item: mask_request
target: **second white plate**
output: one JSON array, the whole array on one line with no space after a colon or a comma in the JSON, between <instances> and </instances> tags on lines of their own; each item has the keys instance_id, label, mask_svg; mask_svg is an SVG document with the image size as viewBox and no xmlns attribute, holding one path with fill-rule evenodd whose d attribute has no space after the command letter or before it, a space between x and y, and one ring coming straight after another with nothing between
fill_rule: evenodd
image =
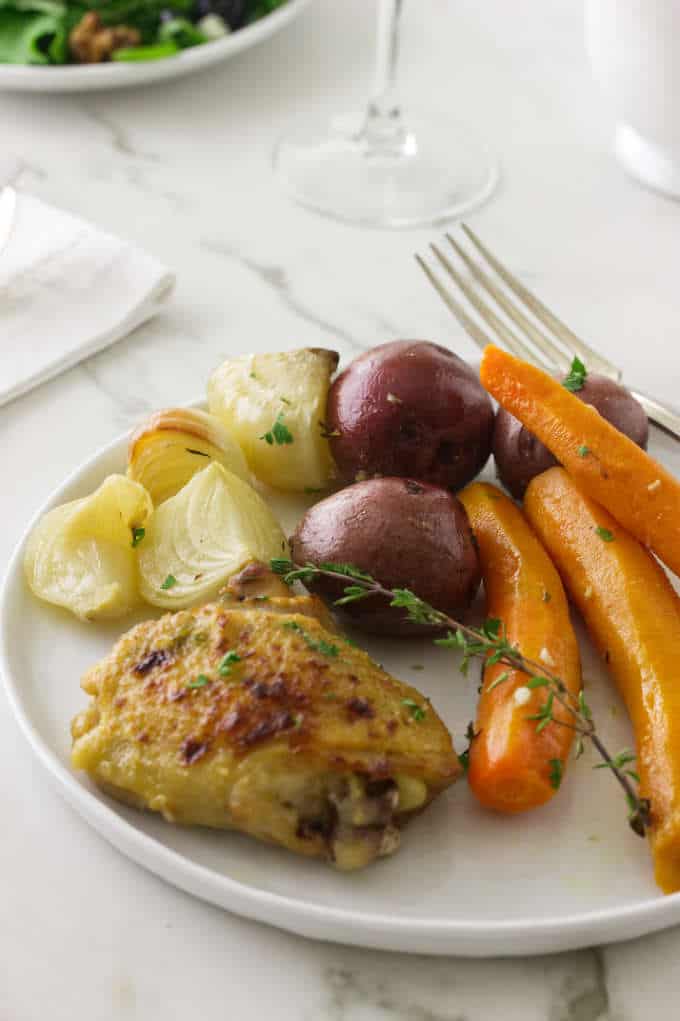
<instances>
[{"instance_id":1,"label":"second white plate","mask_svg":"<svg viewBox=\"0 0 680 1021\"><path fill-rule=\"evenodd\" d=\"M93 65L27 66L0 63L0 91L44 92L51 93L97 91L103 89L138 86L182 76L218 63L262 41L277 32L299 15L311 0L288 0L288 2L265 17L218 40L184 50L175 56L159 60L139 62L111 62Z\"/></svg>"}]
</instances>

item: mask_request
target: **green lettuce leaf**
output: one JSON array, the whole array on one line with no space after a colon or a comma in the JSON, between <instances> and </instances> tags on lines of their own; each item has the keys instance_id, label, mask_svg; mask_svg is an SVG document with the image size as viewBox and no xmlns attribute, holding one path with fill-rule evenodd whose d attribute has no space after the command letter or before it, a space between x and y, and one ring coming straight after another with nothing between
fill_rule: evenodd
<instances>
[{"instance_id":1,"label":"green lettuce leaf","mask_svg":"<svg viewBox=\"0 0 680 1021\"><path fill-rule=\"evenodd\" d=\"M0 0L0 11L6 9L23 12L40 13L52 14L56 17L64 14L66 10L66 4L60 0Z\"/></svg>"},{"instance_id":2,"label":"green lettuce leaf","mask_svg":"<svg viewBox=\"0 0 680 1021\"><path fill-rule=\"evenodd\" d=\"M2 7L0 11L0 63L17 64L49 64L48 50L56 45L57 49L61 46L65 48L65 28L63 14L57 15L46 13L33 13Z\"/></svg>"},{"instance_id":3,"label":"green lettuce leaf","mask_svg":"<svg viewBox=\"0 0 680 1021\"><path fill-rule=\"evenodd\" d=\"M131 62L148 61L162 59L173 56L179 52L179 47L174 41L169 40L154 45L123 48L115 51L112 55L112 60L119 62Z\"/></svg>"}]
</instances>

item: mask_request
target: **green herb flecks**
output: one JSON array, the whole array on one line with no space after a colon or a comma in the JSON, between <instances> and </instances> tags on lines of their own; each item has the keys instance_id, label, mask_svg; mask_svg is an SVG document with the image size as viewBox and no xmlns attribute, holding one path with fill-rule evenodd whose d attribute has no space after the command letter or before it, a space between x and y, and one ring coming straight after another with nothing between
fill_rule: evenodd
<instances>
[{"instance_id":1,"label":"green herb flecks","mask_svg":"<svg viewBox=\"0 0 680 1021\"><path fill-rule=\"evenodd\" d=\"M426 710L414 700L410 698L405 698L401 700L401 704L409 711L412 718L417 722L422 722L426 716Z\"/></svg>"},{"instance_id":2,"label":"green herb flecks","mask_svg":"<svg viewBox=\"0 0 680 1021\"><path fill-rule=\"evenodd\" d=\"M613 542L615 537L613 533L608 529L601 526L597 526L595 530L597 535L605 542L609 543Z\"/></svg>"},{"instance_id":3,"label":"green herb flecks","mask_svg":"<svg viewBox=\"0 0 680 1021\"><path fill-rule=\"evenodd\" d=\"M226 677L231 675L233 666L241 662L241 656L233 651L229 651L222 658L218 666L218 672L221 677Z\"/></svg>"},{"instance_id":4,"label":"green herb flecks","mask_svg":"<svg viewBox=\"0 0 680 1021\"><path fill-rule=\"evenodd\" d=\"M269 445L281 445L292 444L294 441L294 437L283 421L285 412L280 412L270 430L258 438L265 441Z\"/></svg>"},{"instance_id":5,"label":"green herb flecks","mask_svg":"<svg viewBox=\"0 0 680 1021\"><path fill-rule=\"evenodd\" d=\"M204 674L199 674L196 678L187 684L188 689L199 689L204 687L210 683L210 679Z\"/></svg>"},{"instance_id":6,"label":"green herb flecks","mask_svg":"<svg viewBox=\"0 0 680 1021\"><path fill-rule=\"evenodd\" d=\"M329 642L322 638L318 640L314 639L297 621L284 621L282 626L287 629L298 633L312 651L318 652L328 657L334 658L339 656L340 650L338 646Z\"/></svg>"},{"instance_id":7,"label":"green herb flecks","mask_svg":"<svg viewBox=\"0 0 680 1021\"><path fill-rule=\"evenodd\" d=\"M161 590L165 591L169 590L178 584L177 580L175 576L171 574L168 574L163 582L161 586Z\"/></svg>"},{"instance_id":8,"label":"green herb flecks","mask_svg":"<svg viewBox=\"0 0 680 1021\"><path fill-rule=\"evenodd\" d=\"M469 769L469 760L471 747L474 740L478 735L474 728L474 724L471 720L468 724L465 735L468 742L467 746L464 750L458 757L464 772L467 773Z\"/></svg>"},{"instance_id":9,"label":"green herb flecks","mask_svg":"<svg viewBox=\"0 0 680 1021\"><path fill-rule=\"evenodd\" d=\"M144 527L132 527L132 537L131 544L132 548L136 548L141 542L145 538L146 531Z\"/></svg>"},{"instance_id":10,"label":"green herb flecks","mask_svg":"<svg viewBox=\"0 0 680 1021\"><path fill-rule=\"evenodd\" d=\"M550 771L549 774L549 781L552 787L556 790L560 788L563 776L563 763L561 759L557 758L553 758L549 760Z\"/></svg>"},{"instance_id":11,"label":"green herb flecks","mask_svg":"<svg viewBox=\"0 0 680 1021\"><path fill-rule=\"evenodd\" d=\"M562 384L564 388L573 393L580 391L584 385L588 374L585 364L576 356L573 357L569 373Z\"/></svg>"},{"instance_id":12,"label":"green herb flecks","mask_svg":"<svg viewBox=\"0 0 680 1021\"><path fill-rule=\"evenodd\" d=\"M582 445L577 448L577 453L580 458L586 458L590 453L590 449L587 445Z\"/></svg>"},{"instance_id":13,"label":"green herb flecks","mask_svg":"<svg viewBox=\"0 0 680 1021\"><path fill-rule=\"evenodd\" d=\"M290 585L295 581L310 582L322 577L344 584L344 595L337 601L344 605L371 596L388 600L392 607L404 609L410 621L440 630L447 629L446 637L434 640L436 645L461 652L461 670L466 671L472 658L482 659L487 666L499 663L509 668L506 679L503 674L497 681L498 685L511 676L514 670L527 674L526 688L545 690L545 700L530 717L539 732L550 726L567 728L574 733L578 753L587 739L596 750L604 767L610 769L622 789L629 808L629 823L634 832L643 837L650 823L651 809L649 799L641 797L635 786L636 778L628 768L627 751L623 753L624 759L611 755L603 743L582 689L575 695L559 676L546 668L545 664L527 657L507 640L501 620L489 619L479 628L464 624L432 606L407 589L389 589L363 571L349 564L297 564L279 557L271 562L271 569ZM294 622L286 622L283 626L293 626L295 630L304 630Z\"/></svg>"}]
</instances>

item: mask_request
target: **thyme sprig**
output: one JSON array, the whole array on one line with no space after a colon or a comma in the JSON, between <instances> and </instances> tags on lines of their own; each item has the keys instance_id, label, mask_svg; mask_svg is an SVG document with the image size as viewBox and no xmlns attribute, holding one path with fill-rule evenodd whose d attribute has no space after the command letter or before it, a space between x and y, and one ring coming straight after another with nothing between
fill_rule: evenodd
<instances>
[{"instance_id":1,"label":"thyme sprig","mask_svg":"<svg viewBox=\"0 0 680 1021\"><path fill-rule=\"evenodd\" d=\"M563 680L543 663L526 656L504 636L502 621L488 618L479 628L464 624L432 606L407 589L388 589L370 575L350 564L327 563L300 565L280 557L271 561L271 569L289 585L299 581L305 584L322 577L342 583L343 595L335 601L335 605L342 607L370 597L380 596L389 600L391 607L404 609L410 621L448 632L433 642L440 647L456 649L462 653L460 670L466 674L471 660L481 658L487 666L501 664L527 675L526 689L545 689L545 702L528 718L536 723L538 733L550 725L569 728L576 734L575 753L578 758L584 749L584 741L589 740L602 760L596 768L607 768L613 773L626 798L629 824L636 834L643 837L650 822L651 807L649 799L641 797L637 789L638 775L628 767L634 759L634 754L627 749L612 756L600 738L593 716L582 689L576 695L568 689ZM550 781L556 787L561 783L563 764L560 760L550 760ZM508 680L511 675L507 670L492 683L494 687ZM557 705L564 711L556 715Z\"/></svg>"}]
</instances>

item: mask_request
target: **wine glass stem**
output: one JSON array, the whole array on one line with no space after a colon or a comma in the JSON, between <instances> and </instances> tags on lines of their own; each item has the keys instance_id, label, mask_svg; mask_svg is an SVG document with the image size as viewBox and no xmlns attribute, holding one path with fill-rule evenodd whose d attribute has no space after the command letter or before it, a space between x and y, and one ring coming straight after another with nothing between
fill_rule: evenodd
<instances>
[{"instance_id":1,"label":"wine glass stem","mask_svg":"<svg viewBox=\"0 0 680 1021\"><path fill-rule=\"evenodd\" d=\"M397 92L397 70L399 50L400 20L403 7L403 0L378 0L377 50L374 89L368 108L364 130L365 137L370 148L381 151L402 147L405 135Z\"/></svg>"}]
</instances>

